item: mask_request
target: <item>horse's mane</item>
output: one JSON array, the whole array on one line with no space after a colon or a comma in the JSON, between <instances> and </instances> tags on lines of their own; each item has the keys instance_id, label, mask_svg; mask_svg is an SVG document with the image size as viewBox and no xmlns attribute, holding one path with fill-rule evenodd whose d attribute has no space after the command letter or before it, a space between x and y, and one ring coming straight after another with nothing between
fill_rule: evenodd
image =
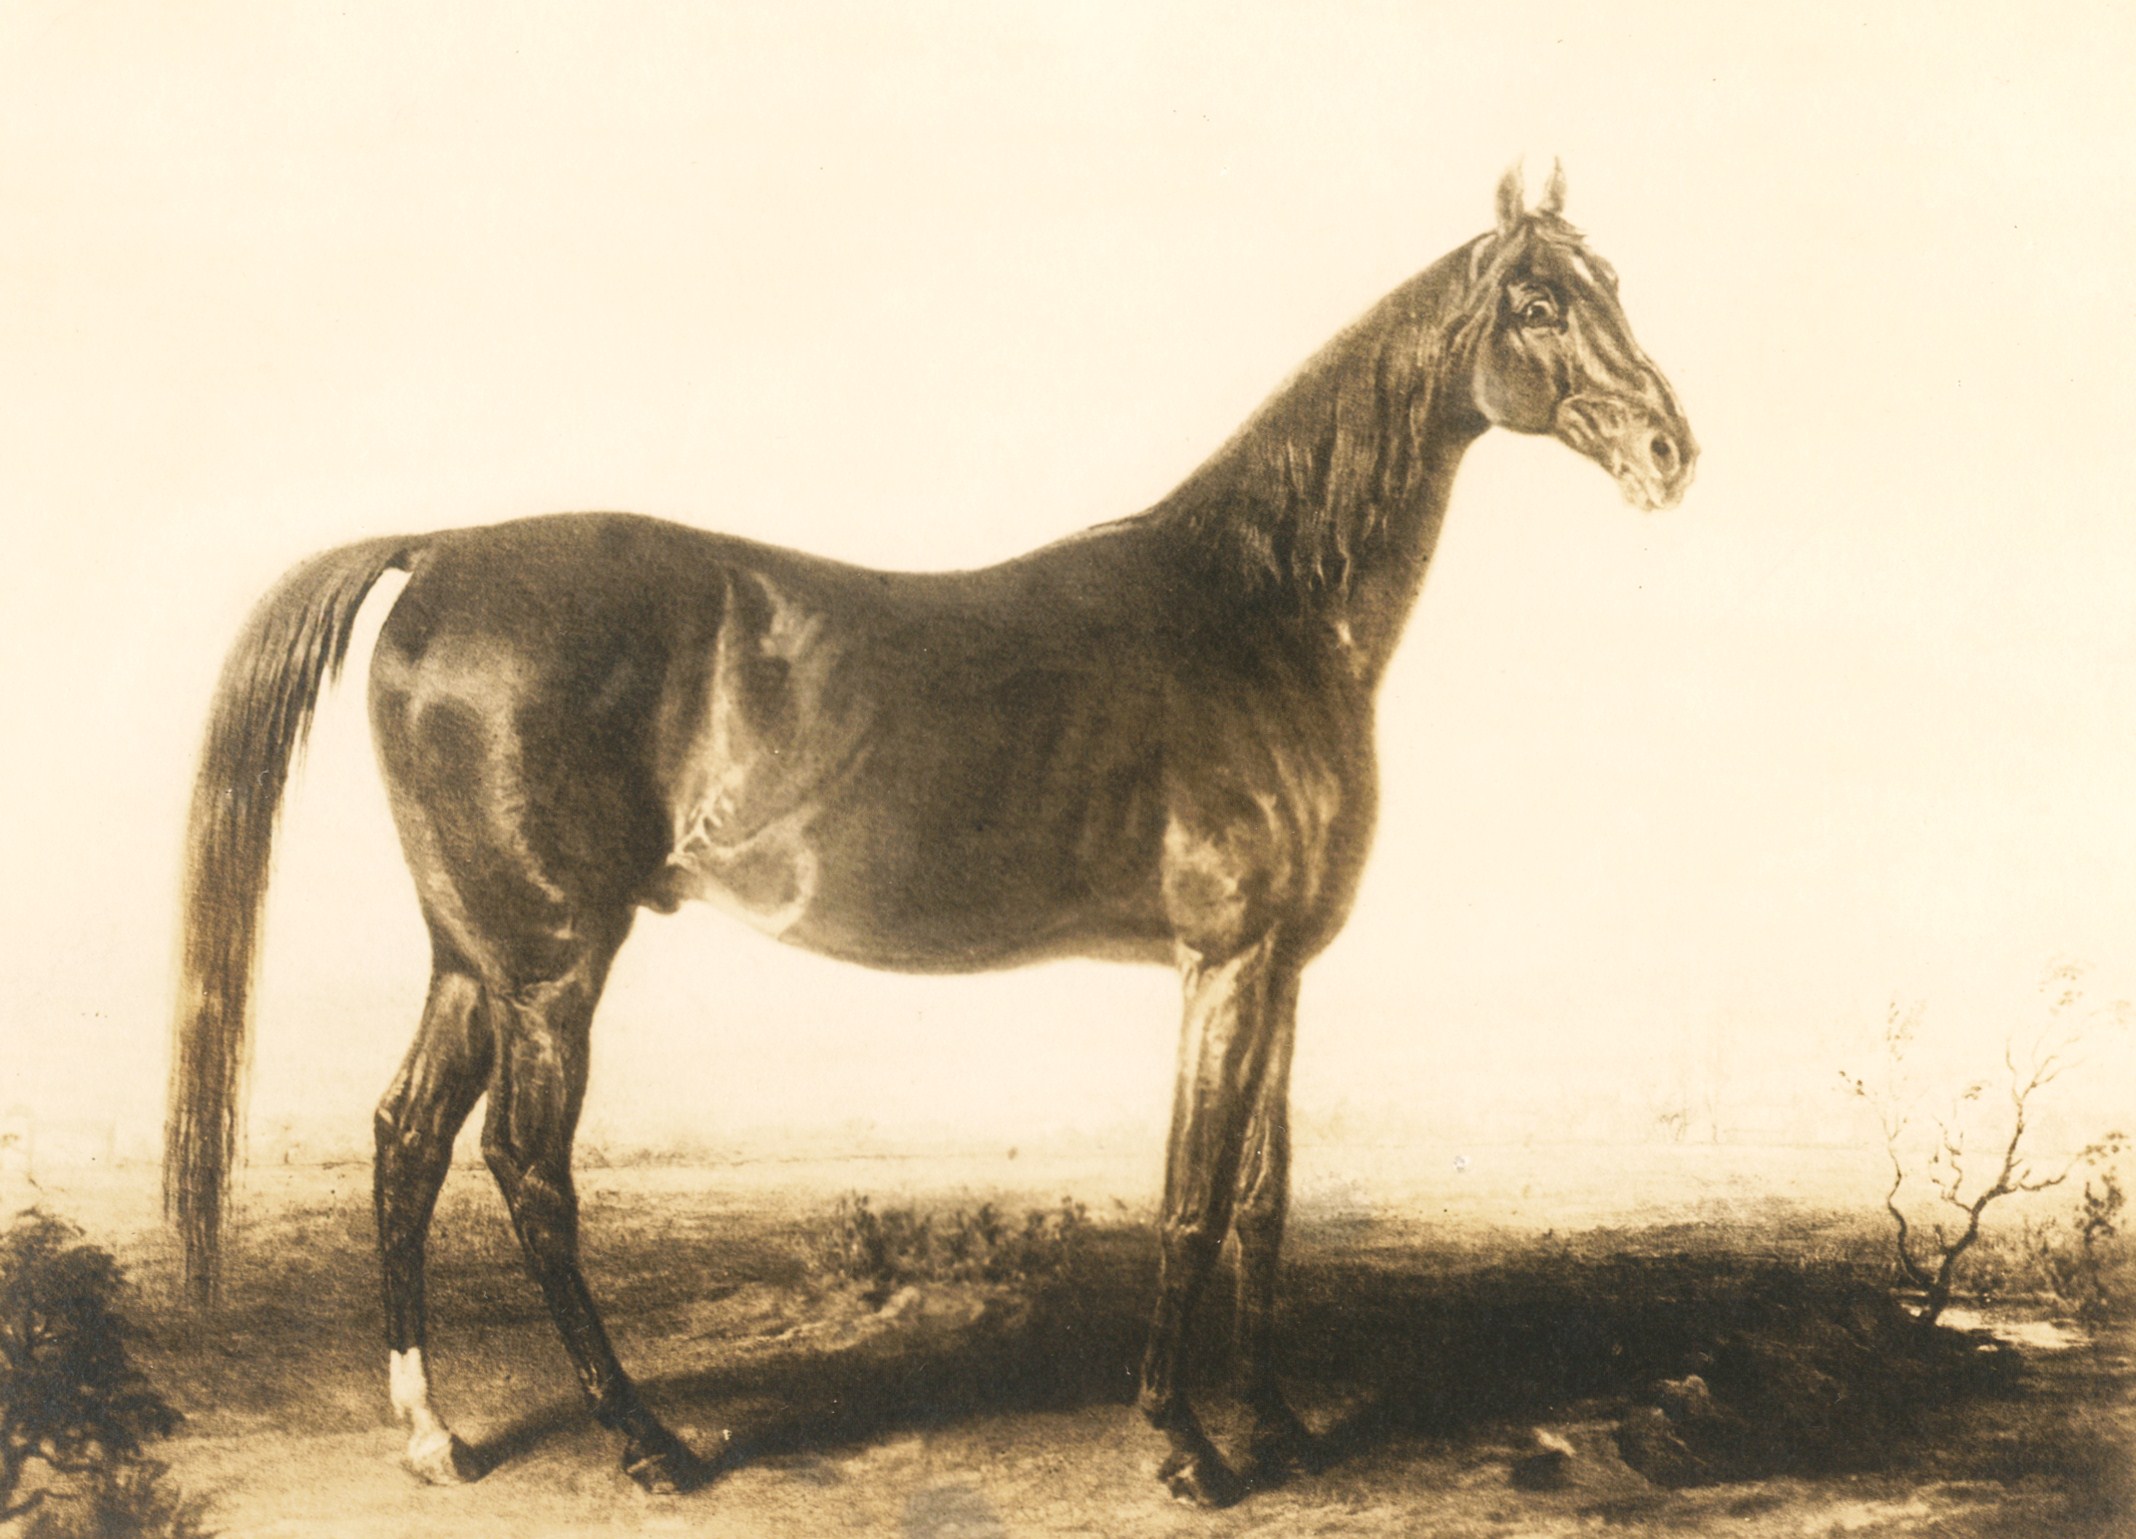
<instances>
[{"instance_id":1,"label":"horse's mane","mask_svg":"<svg viewBox=\"0 0 2136 1539\"><path fill-rule=\"evenodd\" d=\"M1488 234L1457 249L1394 291L1314 356L1151 515L1232 576L1254 586L1290 590L1302 601L1346 591L1358 566L1388 533L1389 518L1419 492L1431 466L1426 447L1442 382L1490 321L1505 274L1538 240L1581 251L1580 233L1556 215L1536 212L1509 234Z\"/></svg>"}]
</instances>

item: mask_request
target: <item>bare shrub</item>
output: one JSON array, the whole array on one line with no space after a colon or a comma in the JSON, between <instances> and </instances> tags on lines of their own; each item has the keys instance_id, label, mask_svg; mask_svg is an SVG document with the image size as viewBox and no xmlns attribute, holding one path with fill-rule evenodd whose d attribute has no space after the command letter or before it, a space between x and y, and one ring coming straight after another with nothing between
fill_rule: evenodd
<instances>
[{"instance_id":1,"label":"bare shrub","mask_svg":"<svg viewBox=\"0 0 2136 1539\"><path fill-rule=\"evenodd\" d=\"M1906 1091L1904 1069L1923 1016L1921 1007L1890 1006L1884 1034L1886 1062L1881 1084L1842 1074L1852 1092L1871 1105L1879 1121L1893 1177L1884 1202L1894 1226L1894 1259L1901 1282L1921 1293L1920 1324L1932 1327L1950 1303L1963 1264L1980 1240L1988 1210L2006 1199L2061 1187L2081 1167L2092 1167L2101 1186L2086 1182L2087 1202L2076 1266L2101 1261L2101 1241L2112 1238L2121 1208L2121 1187L2109 1163L2126 1151L2127 1135L2113 1131L2043 1170L2027 1140L2035 1127L2041 1095L2072 1067L2087 1022L2097 1017L2085 1005L2079 970L2065 965L2051 969L2043 986L2050 995L2049 1028L2023 1048L2014 1038L2004 1048L2006 1084L2000 1097L1990 1097L1990 1081L1976 1078L1938 1107L1929 1108L1927 1096ZM2128 1007L2117 1004L2109 1012L2118 1024ZM1999 1119L1989 1110L1998 1099L2006 1106Z\"/></svg>"},{"instance_id":2,"label":"bare shrub","mask_svg":"<svg viewBox=\"0 0 2136 1539\"><path fill-rule=\"evenodd\" d=\"M2015 1234L1984 1235L1966 1269L1973 1288L1984 1296L2048 1296L2073 1309L2079 1317L2093 1322L2114 1318L2136 1305L2136 1264L2123 1233L2126 1196L2118 1172L2110 1166L2087 1178L2075 1202L2062 1212L2042 1219L2022 1218Z\"/></svg>"}]
</instances>

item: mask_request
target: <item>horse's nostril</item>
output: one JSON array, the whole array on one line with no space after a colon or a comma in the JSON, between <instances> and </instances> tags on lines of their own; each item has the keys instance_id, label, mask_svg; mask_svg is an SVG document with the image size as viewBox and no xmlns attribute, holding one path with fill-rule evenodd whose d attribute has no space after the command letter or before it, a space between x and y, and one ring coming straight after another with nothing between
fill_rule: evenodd
<instances>
[{"instance_id":1,"label":"horse's nostril","mask_svg":"<svg viewBox=\"0 0 2136 1539\"><path fill-rule=\"evenodd\" d=\"M1657 434L1651 441L1650 450L1655 461L1660 465L1667 465L1673 459L1675 452L1673 444L1666 436Z\"/></svg>"}]
</instances>

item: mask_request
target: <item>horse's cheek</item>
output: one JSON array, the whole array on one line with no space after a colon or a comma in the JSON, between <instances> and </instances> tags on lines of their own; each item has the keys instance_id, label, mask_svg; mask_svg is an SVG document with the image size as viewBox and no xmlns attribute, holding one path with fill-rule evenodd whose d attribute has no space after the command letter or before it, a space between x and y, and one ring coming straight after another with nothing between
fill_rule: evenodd
<instances>
[{"instance_id":1,"label":"horse's cheek","mask_svg":"<svg viewBox=\"0 0 2136 1539\"><path fill-rule=\"evenodd\" d=\"M1547 370L1501 337L1495 337L1481 350L1472 388L1476 404L1487 420L1509 431L1531 433L1547 430L1556 401Z\"/></svg>"}]
</instances>

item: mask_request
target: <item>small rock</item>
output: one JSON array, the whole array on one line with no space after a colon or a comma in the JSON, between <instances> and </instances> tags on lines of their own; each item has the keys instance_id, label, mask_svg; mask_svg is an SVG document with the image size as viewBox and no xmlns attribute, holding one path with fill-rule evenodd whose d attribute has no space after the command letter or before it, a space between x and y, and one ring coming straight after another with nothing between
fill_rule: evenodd
<instances>
[{"instance_id":1,"label":"small rock","mask_svg":"<svg viewBox=\"0 0 2136 1539\"><path fill-rule=\"evenodd\" d=\"M1668 1416L1660 1408L1650 1406L1634 1409L1619 1426L1614 1439L1624 1462L1654 1484L1673 1488L1694 1483L1705 1473L1704 1463L1677 1434Z\"/></svg>"},{"instance_id":2,"label":"small rock","mask_svg":"<svg viewBox=\"0 0 2136 1539\"><path fill-rule=\"evenodd\" d=\"M1661 1381L1656 1390L1656 1395L1661 1408L1673 1421L1711 1420L1719 1414L1719 1408L1705 1380L1696 1373L1680 1379Z\"/></svg>"},{"instance_id":3,"label":"small rock","mask_svg":"<svg viewBox=\"0 0 2136 1539\"><path fill-rule=\"evenodd\" d=\"M1545 1428L1536 1428L1532 1434L1532 1450L1514 1459L1510 1479L1515 1486L1524 1489L1557 1489L1569 1484L1571 1463L1575 1450L1567 1439Z\"/></svg>"}]
</instances>

